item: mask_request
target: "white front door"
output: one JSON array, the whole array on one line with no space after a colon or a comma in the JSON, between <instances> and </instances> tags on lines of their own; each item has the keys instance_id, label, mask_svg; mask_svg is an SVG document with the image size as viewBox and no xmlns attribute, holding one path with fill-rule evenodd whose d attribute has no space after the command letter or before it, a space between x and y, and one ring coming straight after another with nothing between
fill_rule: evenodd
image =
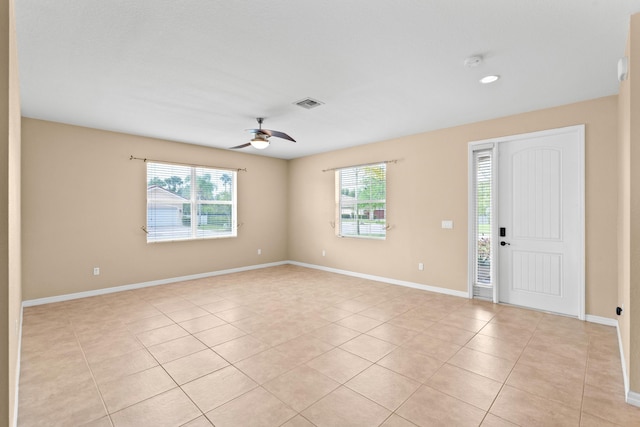
<instances>
[{"instance_id":1,"label":"white front door","mask_svg":"<svg viewBox=\"0 0 640 427\"><path fill-rule=\"evenodd\" d=\"M498 243L495 247L498 252L499 264L499 300L503 302L583 318L584 311L584 126L572 127L505 138L498 143Z\"/></svg>"}]
</instances>

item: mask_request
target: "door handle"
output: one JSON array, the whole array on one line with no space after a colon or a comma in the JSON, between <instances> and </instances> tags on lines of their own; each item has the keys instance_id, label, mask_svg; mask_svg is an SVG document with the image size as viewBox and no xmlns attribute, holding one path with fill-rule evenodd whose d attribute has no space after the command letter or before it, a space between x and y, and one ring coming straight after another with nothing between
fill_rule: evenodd
<instances>
[{"instance_id":1,"label":"door handle","mask_svg":"<svg viewBox=\"0 0 640 427\"><path fill-rule=\"evenodd\" d=\"M502 246L510 245L510 243L503 241L501 241L500 244Z\"/></svg>"}]
</instances>

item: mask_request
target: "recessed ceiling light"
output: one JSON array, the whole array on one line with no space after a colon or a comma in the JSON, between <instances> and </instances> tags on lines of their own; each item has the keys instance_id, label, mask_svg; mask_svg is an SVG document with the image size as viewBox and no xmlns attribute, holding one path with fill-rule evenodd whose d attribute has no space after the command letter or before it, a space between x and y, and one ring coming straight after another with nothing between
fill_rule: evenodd
<instances>
[{"instance_id":1,"label":"recessed ceiling light","mask_svg":"<svg viewBox=\"0 0 640 427\"><path fill-rule=\"evenodd\" d=\"M495 82L500 79L500 76L498 75L489 75L480 79L480 83L485 84L489 84Z\"/></svg>"}]
</instances>

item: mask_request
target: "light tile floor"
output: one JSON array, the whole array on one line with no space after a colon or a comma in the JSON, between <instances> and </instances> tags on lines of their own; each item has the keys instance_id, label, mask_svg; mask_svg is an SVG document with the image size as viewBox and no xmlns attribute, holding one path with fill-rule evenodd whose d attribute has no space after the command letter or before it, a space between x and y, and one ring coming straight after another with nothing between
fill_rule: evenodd
<instances>
[{"instance_id":1,"label":"light tile floor","mask_svg":"<svg viewBox=\"0 0 640 427\"><path fill-rule=\"evenodd\" d=\"M640 425L640 408L625 404L617 337L614 328L507 306L491 304L287 265L34 307L24 309L19 402L19 426L281 426L429 426L434 425L505 426L514 425L623 426Z\"/></svg>"}]
</instances>

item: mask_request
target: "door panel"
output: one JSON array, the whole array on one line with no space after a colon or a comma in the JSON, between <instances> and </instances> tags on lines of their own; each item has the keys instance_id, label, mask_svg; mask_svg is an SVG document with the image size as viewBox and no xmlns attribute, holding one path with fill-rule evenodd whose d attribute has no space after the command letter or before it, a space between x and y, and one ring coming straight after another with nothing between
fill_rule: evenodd
<instances>
[{"instance_id":1,"label":"door panel","mask_svg":"<svg viewBox=\"0 0 640 427\"><path fill-rule=\"evenodd\" d=\"M525 291L552 296L561 296L562 282L562 254L528 252L513 250L513 263L511 280L513 289L519 291Z\"/></svg>"},{"instance_id":2,"label":"door panel","mask_svg":"<svg viewBox=\"0 0 640 427\"><path fill-rule=\"evenodd\" d=\"M513 233L515 238L544 239L552 239L559 240L561 236L562 211L560 198L561 180L561 151L557 149L529 147L515 153L512 157L513 166L512 170L513 188L512 194L513 200Z\"/></svg>"},{"instance_id":3,"label":"door panel","mask_svg":"<svg viewBox=\"0 0 640 427\"><path fill-rule=\"evenodd\" d=\"M499 299L503 302L569 315L581 316L583 288L583 232L583 178L582 151L583 137L581 132L560 130L556 134L547 132L540 136L521 137L501 142L498 147L499 153L499 217L500 227L506 227L506 236L500 238L499 255Z\"/></svg>"}]
</instances>

